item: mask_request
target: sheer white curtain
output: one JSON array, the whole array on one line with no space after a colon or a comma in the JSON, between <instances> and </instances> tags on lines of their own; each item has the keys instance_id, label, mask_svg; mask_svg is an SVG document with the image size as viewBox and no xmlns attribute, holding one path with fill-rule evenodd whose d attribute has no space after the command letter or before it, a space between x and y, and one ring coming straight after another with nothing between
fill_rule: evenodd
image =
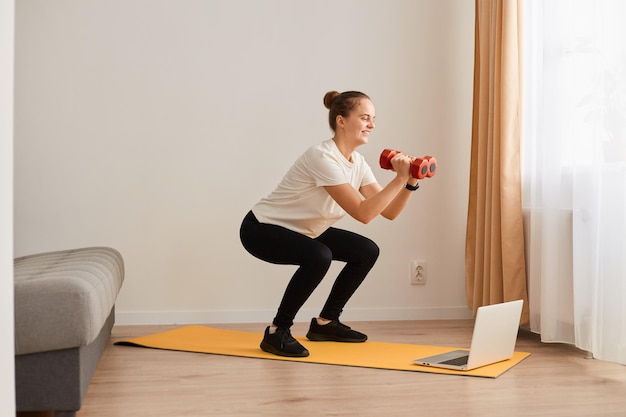
<instances>
[{"instance_id":1,"label":"sheer white curtain","mask_svg":"<svg viewBox=\"0 0 626 417\"><path fill-rule=\"evenodd\" d=\"M592 353L595 358L626 364L626 25L626 0L526 0L524 8L524 85L524 161L523 194L529 286L530 326L546 342L567 342Z\"/></svg>"}]
</instances>

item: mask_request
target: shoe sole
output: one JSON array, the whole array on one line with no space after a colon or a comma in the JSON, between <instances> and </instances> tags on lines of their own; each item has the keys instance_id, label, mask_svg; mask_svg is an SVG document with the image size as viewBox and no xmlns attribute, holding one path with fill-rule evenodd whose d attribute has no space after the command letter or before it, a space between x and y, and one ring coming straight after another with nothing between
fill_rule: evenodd
<instances>
[{"instance_id":1,"label":"shoe sole","mask_svg":"<svg viewBox=\"0 0 626 417\"><path fill-rule=\"evenodd\" d=\"M367 337L361 339L349 338L343 338L331 335L327 335L308 332L306 336L310 341L332 341L350 343L361 343L366 341Z\"/></svg>"},{"instance_id":2,"label":"shoe sole","mask_svg":"<svg viewBox=\"0 0 626 417\"><path fill-rule=\"evenodd\" d=\"M260 348L264 351L278 356L293 357L305 357L309 356L309 352L306 350L303 352L299 353L295 353L285 352L275 348L275 347L263 341L262 341L260 345Z\"/></svg>"}]
</instances>

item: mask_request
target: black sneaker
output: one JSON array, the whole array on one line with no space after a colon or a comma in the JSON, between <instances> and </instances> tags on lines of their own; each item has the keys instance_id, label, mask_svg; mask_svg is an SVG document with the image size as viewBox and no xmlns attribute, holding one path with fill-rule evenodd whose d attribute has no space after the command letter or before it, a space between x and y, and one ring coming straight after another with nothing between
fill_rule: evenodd
<instances>
[{"instance_id":1,"label":"black sneaker","mask_svg":"<svg viewBox=\"0 0 626 417\"><path fill-rule=\"evenodd\" d=\"M338 320L334 320L325 325L319 325L315 317L311 322L310 328L306 336L310 341L327 341L350 342L364 342L368 339L366 335L357 331L353 330L348 326L342 323Z\"/></svg>"},{"instance_id":2,"label":"black sneaker","mask_svg":"<svg viewBox=\"0 0 626 417\"><path fill-rule=\"evenodd\" d=\"M305 357L309 356L309 351L294 338L292 336L289 329L278 327L275 333L271 334L269 332L270 326L268 326L265 331L264 337L260 345L262 350L279 356L296 357Z\"/></svg>"}]
</instances>

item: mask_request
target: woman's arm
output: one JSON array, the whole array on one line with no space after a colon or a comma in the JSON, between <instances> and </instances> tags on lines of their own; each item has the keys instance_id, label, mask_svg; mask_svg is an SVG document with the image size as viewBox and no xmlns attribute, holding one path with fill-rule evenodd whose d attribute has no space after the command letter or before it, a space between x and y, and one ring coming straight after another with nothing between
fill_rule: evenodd
<instances>
[{"instance_id":1,"label":"woman's arm","mask_svg":"<svg viewBox=\"0 0 626 417\"><path fill-rule=\"evenodd\" d=\"M378 183L370 184L361 188L360 192L366 199L362 199L358 192L348 183L335 186L326 186L325 188L329 194L347 213L358 221L366 224L376 217L380 214L389 219L395 218L407 204L411 192L403 187L409 181L414 181L413 179L409 180L410 158L403 155L397 155L391 161L397 174L383 189Z\"/></svg>"},{"instance_id":2,"label":"woman's arm","mask_svg":"<svg viewBox=\"0 0 626 417\"><path fill-rule=\"evenodd\" d=\"M414 191L406 189L403 184L402 189L398 192L396 196L385 208L380 214L384 217L390 220L394 220L403 210L406 206L411 196ZM368 195L372 195L382 188L378 183L373 183L361 188L361 193L367 198ZM410 178L405 182L414 187L419 181L413 178Z\"/></svg>"}]
</instances>

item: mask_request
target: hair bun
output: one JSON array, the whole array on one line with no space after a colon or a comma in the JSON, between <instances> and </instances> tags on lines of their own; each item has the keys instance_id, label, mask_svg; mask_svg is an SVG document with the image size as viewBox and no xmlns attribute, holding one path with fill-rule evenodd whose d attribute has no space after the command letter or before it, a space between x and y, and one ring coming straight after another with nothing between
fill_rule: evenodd
<instances>
[{"instance_id":1,"label":"hair bun","mask_svg":"<svg viewBox=\"0 0 626 417\"><path fill-rule=\"evenodd\" d=\"M335 91L328 91L325 95L323 100L324 106L328 109L330 109L334 101L340 94L339 92Z\"/></svg>"}]
</instances>

